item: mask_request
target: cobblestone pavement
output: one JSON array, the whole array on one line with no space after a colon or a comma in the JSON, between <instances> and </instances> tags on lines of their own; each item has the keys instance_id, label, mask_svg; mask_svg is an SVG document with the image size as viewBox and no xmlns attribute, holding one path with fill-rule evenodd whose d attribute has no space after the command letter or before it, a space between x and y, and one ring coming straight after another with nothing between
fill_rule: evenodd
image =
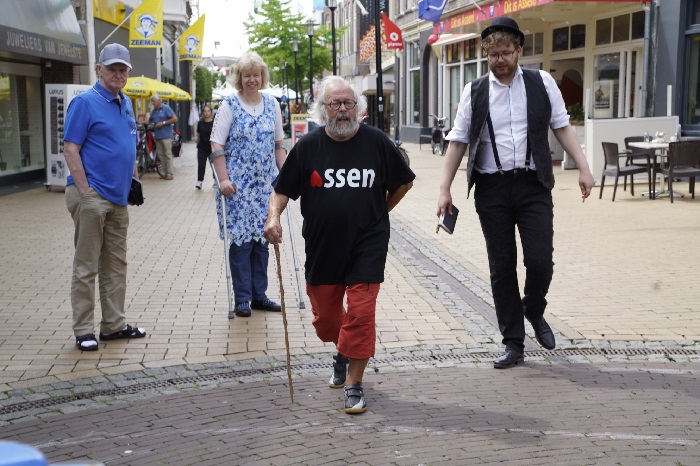
<instances>
[{"instance_id":1,"label":"cobblestone pavement","mask_svg":"<svg viewBox=\"0 0 700 466\"><path fill-rule=\"evenodd\" d=\"M613 204L609 192L580 204L574 171L555 171L555 275L546 316L557 336L557 351L543 351L530 336L526 342L526 365L510 370L494 371L491 362L501 349L490 291L483 239L460 173L453 189L454 201L462 210L455 235L435 234L435 207L442 160L416 145L406 144L417 179L414 188L392 214L392 241L377 317L378 351L364 379L369 411L358 417L342 413L342 391L328 388L332 347L316 341L305 296L298 295L289 237L280 250L292 356L294 403L290 399L280 314L256 313L250 318L228 321L222 243L216 239L211 183L202 192L194 190L195 147L188 143L176 164L176 180L167 183L150 174L145 176L146 205L130 209L128 319L149 330L147 339L101 344L98 353L82 353L76 350L71 330L69 292L72 227L61 194L37 189L0 197L0 231L5 239L0 245L0 438L22 441L40 448L52 462L89 459L109 464L400 464L700 464L700 383L700 327L697 280L692 271L700 259L698 200L653 201L621 191ZM298 205L291 206L296 254L303 252ZM281 298L272 259L269 297Z\"/></svg>"}]
</instances>

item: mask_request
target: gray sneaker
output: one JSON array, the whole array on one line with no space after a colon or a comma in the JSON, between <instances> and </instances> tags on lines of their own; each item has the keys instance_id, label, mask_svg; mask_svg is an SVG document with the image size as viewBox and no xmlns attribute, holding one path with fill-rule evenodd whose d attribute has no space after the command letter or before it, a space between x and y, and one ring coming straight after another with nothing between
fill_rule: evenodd
<instances>
[{"instance_id":1,"label":"gray sneaker","mask_svg":"<svg viewBox=\"0 0 700 466\"><path fill-rule=\"evenodd\" d=\"M349 363L349 360L341 354L337 353L338 354L333 356L334 361L333 366L333 374L329 381L329 387L334 388L343 388L346 380L347 372L347 367Z\"/></svg>"},{"instance_id":2,"label":"gray sneaker","mask_svg":"<svg viewBox=\"0 0 700 466\"><path fill-rule=\"evenodd\" d=\"M353 414L358 414L366 411L367 407L362 386L358 383L344 387L345 399L344 409L346 413Z\"/></svg>"}]
</instances>

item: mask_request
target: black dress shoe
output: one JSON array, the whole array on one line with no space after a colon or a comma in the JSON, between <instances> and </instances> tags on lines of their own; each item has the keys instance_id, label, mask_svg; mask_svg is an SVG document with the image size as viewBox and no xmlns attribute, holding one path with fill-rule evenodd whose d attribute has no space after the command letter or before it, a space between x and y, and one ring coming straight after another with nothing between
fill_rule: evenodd
<instances>
[{"instance_id":1,"label":"black dress shoe","mask_svg":"<svg viewBox=\"0 0 700 466\"><path fill-rule=\"evenodd\" d=\"M536 338L539 344L546 349L551 350L555 348L556 344L554 335L550 327L542 316L540 318L530 321L531 324L535 332Z\"/></svg>"},{"instance_id":2,"label":"black dress shoe","mask_svg":"<svg viewBox=\"0 0 700 466\"><path fill-rule=\"evenodd\" d=\"M506 348L505 353L494 361L494 368L498 368L501 369L506 368L510 368L524 362L524 358L523 353L518 352L510 348Z\"/></svg>"}]
</instances>

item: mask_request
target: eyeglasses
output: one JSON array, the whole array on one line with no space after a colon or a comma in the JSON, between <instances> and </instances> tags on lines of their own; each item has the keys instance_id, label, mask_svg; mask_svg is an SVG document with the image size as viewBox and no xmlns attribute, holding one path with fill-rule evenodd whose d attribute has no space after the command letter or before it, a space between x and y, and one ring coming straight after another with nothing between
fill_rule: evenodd
<instances>
[{"instance_id":1,"label":"eyeglasses","mask_svg":"<svg viewBox=\"0 0 700 466\"><path fill-rule=\"evenodd\" d=\"M347 110L350 110L354 108L358 104L354 101L349 100L347 101L340 102L336 101L332 101L326 104L329 107L333 110L336 111L340 109L341 105L344 105Z\"/></svg>"},{"instance_id":2,"label":"eyeglasses","mask_svg":"<svg viewBox=\"0 0 700 466\"><path fill-rule=\"evenodd\" d=\"M513 56L515 52L516 51L506 51L500 53L492 52L488 53L487 56L488 61L494 63L492 62L496 62L500 59L498 58L503 58L504 60L509 61Z\"/></svg>"}]
</instances>

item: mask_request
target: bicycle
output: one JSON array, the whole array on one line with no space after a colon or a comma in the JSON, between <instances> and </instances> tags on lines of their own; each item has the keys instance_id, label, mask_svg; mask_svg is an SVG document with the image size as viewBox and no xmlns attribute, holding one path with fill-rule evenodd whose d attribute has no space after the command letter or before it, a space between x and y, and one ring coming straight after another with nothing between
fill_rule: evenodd
<instances>
[{"instance_id":1,"label":"bicycle","mask_svg":"<svg viewBox=\"0 0 700 466\"><path fill-rule=\"evenodd\" d=\"M446 122L448 117L438 117L433 114L428 115L436 120L432 130L431 137L431 149L434 154L438 154L444 156L447 149L448 141L444 138L448 134L449 130L445 130Z\"/></svg>"},{"instance_id":2,"label":"bicycle","mask_svg":"<svg viewBox=\"0 0 700 466\"><path fill-rule=\"evenodd\" d=\"M138 173L140 178L145 173L149 171L156 171L161 177L165 175L162 165L157 155L154 134L154 130L152 125L137 124L137 129L138 141L137 139L136 164Z\"/></svg>"}]
</instances>

